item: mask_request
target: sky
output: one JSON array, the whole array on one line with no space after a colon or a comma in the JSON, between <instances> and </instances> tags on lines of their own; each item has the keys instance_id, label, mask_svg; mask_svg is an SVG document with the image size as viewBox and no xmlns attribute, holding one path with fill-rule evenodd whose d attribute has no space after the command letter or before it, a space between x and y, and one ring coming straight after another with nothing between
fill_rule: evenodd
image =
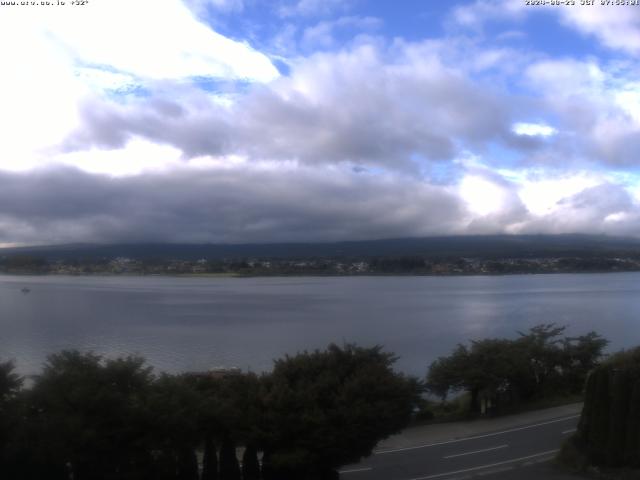
<instances>
[{"instance_id":1,"label":"sky","mask_svg":"<svg viewBox=\"0 0 640 480\"><path fill-rule=\"evenodd\" d=\"M229 243L333 241L468 234L588 233L640 237L640 5L575 0L575 5L529 7L524 0L398 0L91 0L38 2L0 1L0 246L97 242L150 242Z\"/></svg>"}]
</instances>

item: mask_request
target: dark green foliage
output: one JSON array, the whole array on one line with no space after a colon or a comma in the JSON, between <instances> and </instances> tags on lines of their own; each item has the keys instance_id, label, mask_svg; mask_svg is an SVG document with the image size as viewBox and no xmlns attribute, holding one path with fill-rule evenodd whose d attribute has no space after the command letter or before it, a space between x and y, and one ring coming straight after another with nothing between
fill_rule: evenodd
<instances>
[{"instance_id":1,"label":"dark green foliage","mask_svg":"<svg viewBox=\"0 0 640 480\"><path fill-rule=\"evenodd\" d=\"M470 395L470 413L479 413L482 406L490 406L494 410L521 402L553 395L578 393L582 390L588 371L597 364L607 343L603 338L593 332L577 338L560 338L565 329L552 323L535 326L515 340L505 339L488 339L471 342L470 346L458 345L451 355L439 358L431 364L427 377L427 386L430 392L444 400L450 392L467 391Z\"/></svg>"},{"instance_id":2,"label":"dark green foliage","mask_svg":"<svg viewBox=\"0 0 640 480\"><path fill-rule=\"evenodd\" d=\"M341 465L357 461L362 457L369 455L378 441L402 429L410 420L414 405L418 402L420 387L417 381L393 372L391 366L395 360L393 355L382 352L380 347L366 349L350 345L342 347L332 345L325 351L307 352L276 361L273 373L264 379L264 397L266 417L264 446L269 452L269 466L282 478L291 477L299 480L330 472Z\"/></svg>"},{"instance_id":3,"label":"dark green foliage","mask_svg":"<svg viewBox=\"0 0 640 480\"><path fill-rule=\"evenodd\" d=\"M623 462L631 467L640 468L640 407L640 381L635 381L633 385L631 394L629 397L628 412L626 430L626 438L624 450Z\"/></svg>"},{"instance_id":4,"label":"dark green foliage","mask_svg":"<svg viewBox=\"0 0 640 480\"><path fill-rule=\"evenodd\" d=\"M257 455L257 448L253 445L247 445L243 454L242 463L242 476L243 480L259 480L260 476L260 468Z\"/></svg>"},{"instance_id":5,"label":"dark green foliage","mask_svg":"<svg viewBox=\"0 0 640 480\"><path fill-rule=\"evenodd\" d=\"M151 442L157 449L167 452L172 452L175 457L184 448L190 448L195 449L201 438L199 429L198 416L201 399L197 393L182 376L175 376L163 374L149 387L147 397L145 415L149 424L148 434Z\"/></svg>"},{"instance_id":6,"label":"dark green foliage","mask_svg":"<svg viewBox=\"0 0 640 480\"><path fill-rule=\"evenodd\" d=\"M629 401L633 387L633 380L629 371L623 370L609 373L610 381L610 403L608 440L607 445L606 464L614 466L621 466L623 462L626 438L626 424L629 413Z\"/></svg>"},{"instance_id":7,"label":"dark green foliage","mask_svg":"<svg viewBox=\"0 0 640 480\"><path fill-rule=\"evenodd\" d=\"M273 464L272 455L268 450L264 450L261 465L261 472L262 480L278 480L276 474Z\"/></svg>"},{"instance_id":8,"label":"dark green foliage","mask_svg":"<svg viewBox=\"0 0 640 480\"><path fill-rule=\"evenodd\" d=\"M589 428L589 437L587 437L590 458L595 459L596 463L603 464L606 458L606 450L609 433L610 391L610 371L606 368L603 368L595 370L590 378L594 383L594 396L590 399L585 399L586 402L593 402L596 407L592 411L591 422Z\"/></svg>"},{"instance_id":9,"label":"dark green foliage","mask_svg":"<svg viewBox=\"0 0 640 480\"><path fill-rule=\"evenodd\" d=\"M17 426L17 422L20 415L20 405L16 402L16 398L22 385L22 378L14 372L14 366L13 362L0 362L0 469L0 475L11 474L14 468L17 468L15 460L16 451L12 451L16 446L11 444L10 432L15 431Z\"/></svg>"},{"instance_id":10,"label":"dark green foliage","mask_svg":"<svg viewBox=\"0 0 640 480\"><path fill-rule=\"evenodd\" d=\"M143 471L148 465L148 457L142 445L140 432L145 431L145 392L151 381L150 368L146 367L143 360L135 357L103 362L99 356L70 351L50 356L42 374L35 382L33 389L29 392L31 409L30 421L31 433L36 439L35 451L41 458L50 457L58 467L69 463L76 478L106 479L117 472L135 473Z\"/></svg>"},{"instance_id":11,"label":"dark green foliage","mask_svg":"<svg viewBox=\"0 0 640 480\"><path fill-rule=\"evenodd\" d=\"M583 448L589 463L601 466L619 467L623 466L640 467L640 347L616 355L593 371L588 377L584 407L576 436Z\"/></svg>"},{"instance_id":12,"label":"dark green foliage","mask_svg":"<svg viewBox=\"0 0 640 480\"><path fill-rule=\"evenodd\" d=\"M240 480L241 476L240 468L236 454L236 446L228 435L222 442L220 453L220 474L219 476L220 480Z\"/></svg>"},{"instance_id":13,"label":"dark green foliage","mask_svg":"<svg viewBox=\"0 0 640 480\"><path fill-rule=\"evenodd\" d=\"M203 463L203 468L201 480L218 480L218 462L216 448L215 444L212 438L209 435L205 440L204 446Z\"/></svg>"},{"instance_id":14,"label":"dark green foliage","mask_svg":"<svg viewBox=\"0 0 640 480\"><path fill-rule=\"evenodd\" d=\"M0 362L0 406L17 394L23 382L23 378L14 372L15 366L13 362L9 361L7 362Z\"/></svg>"},{"instance_id":15,"label":"dark green foliage","mask_svg":"<svg viewBox=\"0 0 640 480\"><path fill-rule=\"evenodd\" d=\"M401 257L390 257L376 258L371 261L371 268L373 272L384 273L429 273L431 268L427 266L424 258L420 257L411 257L403 256Z\"/></svg>"},{"instance_id":16,"label":"dark green foliage","mask_svg":"<svg viewBox=\"0 0 640 480\"><path fill-rule=\"evenodd\" d=\"M16 255L7 258L2 261L3 266L9 271L15 271L19 272L23 271L32 272L41 272L46 270L48 263L45 258L28 255Z\"/></svg>"},{"instance_id":17,"label":"dark green foliage","mask_svg":"<svg viewBox=\"0 0 640 480\"><path fill-rule=\"evenodd\" d=\"M178 463L177 467L178 472L177 476L178 480L199 480L198 469L198 461L194 450L189 448L182 448L178 456Z\"/></svg>"},{"instance_id":18,"label":"dark green foliage","mask_svg":"<svg viewBox=\"0 0 640 480\"><path fill-rule=\"evenodd\" d=\"M161 480L177 480L178 468L178 463L175 454L170 450L162 450L159 454L154 464L153 470L154 472L154 478Z\"/></svg>"},{"instance_id":19,"label":"dark green foliage","mask_svg":"<svg viewBox=\"0 0 640 480\"><path fill-rule=\"evenodd\" d=\"M258 480L261 476L257 453L266 450L272 452L263 456L262 478L266 480L325 480L337 478L336 468L368 454L379 440L403 428L410 419L421 389L417 381L395 373L390 368L395 358L378 347L368 349L347 345L342 348L332 345L326 351L302 354L276 361L273 373L261 376L232 372L155 376L142 359L133 356L112 360L90 353L65 351L49 357L42 372L29 388L23 388L10 363L0 364L0 467L3 480L175 480L195 480L199 478L197 455L204 448L202 480ZM242 474L236 454L236 445L245 447ZM221 442L219 460L216 455L215 442Z\"/></svg>"},{"instance_id":20,"label":"dark green foliage","mask_svg":"<svg viewBox=\"0 0 640 480\"><path fill-rule=\"evenodd\" d=\"M603 338L594 332L590 332L585 335L573 338L568 337L562 340L562 364L568 368L562 378L562 382L567 382L569 387L573 390L578 390L582 388L589 372L597 366L608 341Z\"/></svg>"}]
</instances>

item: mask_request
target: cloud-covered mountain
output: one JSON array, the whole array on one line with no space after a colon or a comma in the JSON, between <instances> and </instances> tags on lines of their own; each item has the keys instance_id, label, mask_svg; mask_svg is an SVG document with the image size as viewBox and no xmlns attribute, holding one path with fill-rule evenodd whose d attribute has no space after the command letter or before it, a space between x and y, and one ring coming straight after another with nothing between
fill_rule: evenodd
<instances>
[{"instance_id":1,"label":"cloud-covered mountain","mask_svg":"<svg viewBox=\"0 0 640 480\"><path fill-rule=\"evenodd\" d=\"M416 256L436 259L465 257L489 259L527 259L569 257L611 257L616 255L637 257L640 253L640 239L586 235L472 235L468 236L455 236L336 242L229 244L179 244L171 243L107 244L78 244L0 249L0 257L25 256L43 258L49 261L111 259L120 257L141 260L194 260L205 259L214 260L225 259L229 260L254 258L269 259L308 259L312 258L353 259L365 259L383 257L411 257Z\"/></svg>"}]
</instances>

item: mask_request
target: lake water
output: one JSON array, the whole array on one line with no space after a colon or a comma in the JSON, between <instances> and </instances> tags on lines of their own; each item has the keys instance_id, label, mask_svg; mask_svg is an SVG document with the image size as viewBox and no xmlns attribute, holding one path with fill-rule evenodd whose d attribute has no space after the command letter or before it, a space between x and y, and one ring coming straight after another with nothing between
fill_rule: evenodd
<instances>
[{"instance_id":1,"label":"lake water","mask_svg":"<svg viewBox=\"0 0 640 480\"><path fill-rule=\"evenodd\" d=\"M16 360L20 373L37 373L47 354L67 348L79 348L111 356L138 352L160 371L202 370L217 366L235 366L256 371L270 370L273 359L305 349L322 348L331 342L355 342L364 346L379 344L401 356L395 367L411 374L424 375L429 363L438 356L447 354L459 342L493 336L516 337L516 332L547 321L569 326L568 333L575 336L594 329L611 341L611 350L640 344L640 273L485 276L465 277L328 277L296 278L216 278L0 276L0 358ZM23 286L32 290L23 294Z\"/></svg>"}]
</instances>

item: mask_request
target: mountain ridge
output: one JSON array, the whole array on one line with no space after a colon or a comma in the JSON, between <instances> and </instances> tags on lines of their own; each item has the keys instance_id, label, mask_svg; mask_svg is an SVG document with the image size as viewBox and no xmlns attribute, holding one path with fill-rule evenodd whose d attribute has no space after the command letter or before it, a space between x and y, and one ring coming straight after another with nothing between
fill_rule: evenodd
<instances>
[{"instance_id":1,"label":"mountain ridge","mask_svg":"<svg viewBox=\"0 0 640 480\"><path fill-rule=\"evenodd\" d=\"M238 258L366 258L396 256L417 256L429 258L444 257L521 258L567 256L640 255L640 239L628 237L616 237L601 235L575 234L555 235L480 235L401 238L331 242L290 242L268 243L204 244L146 242L134 243L96 244L83 243L55 245L14 247L0 249L0 257L25 255L43 258L49 261L76 259L112 258L123 257L142 260L147 259L175 259L184 260Z\"/></svg>"}]
</instances>

